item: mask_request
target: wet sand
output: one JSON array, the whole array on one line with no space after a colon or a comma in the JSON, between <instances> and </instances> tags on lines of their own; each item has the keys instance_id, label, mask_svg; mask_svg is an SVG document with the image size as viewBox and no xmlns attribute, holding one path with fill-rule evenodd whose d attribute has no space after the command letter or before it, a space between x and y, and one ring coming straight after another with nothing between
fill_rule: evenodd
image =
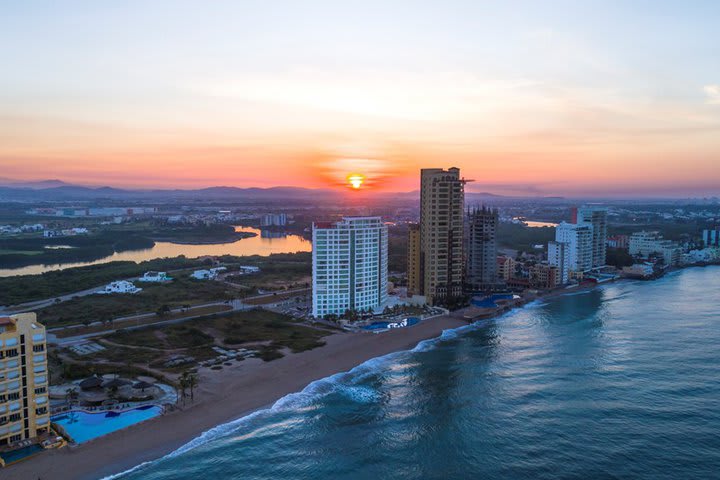
<instances>
[{"instance_id":1,"label":"wet sand","mask_svg":"<svg viewBox=\"0 0 720 480\"><path fill-rule=\"evenodd\" d=\"M466 325L467 321L449 316L441 316L424 321L410 328L393 330L381 334L361 333L336 334L326 338L328 345L310 351L287 355L280 359L267 363L257 359L242 361L220 371L201 369L199 387L193 404L188 401L185 408L108 435L75 447L45 452L28 460L0 470L2 480L33 480L37 479L70 480L91 480L122 472L144 462L155 460L175 450L213 427L242 417L256 410L270 406L281 397L301 390L313 381L348 370L370 359L398 351L410 349L423 340L438 337L444 330Z\"/></svg>"}]
</instances>

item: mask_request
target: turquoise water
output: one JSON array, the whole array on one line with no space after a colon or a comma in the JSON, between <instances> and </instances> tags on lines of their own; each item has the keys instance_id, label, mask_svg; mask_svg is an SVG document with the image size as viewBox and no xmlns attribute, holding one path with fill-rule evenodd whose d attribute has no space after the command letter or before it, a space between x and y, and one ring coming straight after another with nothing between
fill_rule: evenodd
<instances>
[{"instance_id":1,"label":"turquoise water","mask_svg":"<svg viewBox=\"0 0 720 480\"><path fill-rule=\"evenodd\" d=\"M157 416L161 414L162 408L158 406L152 406L149 408L143 408L126 411L118 414L113 412L106 412L88 413L80 411L76 412L61 414L52 418L52 422L61 425L76 443L83 443L93 439Z\"/></svg>"},{"instance_id":2,"label":"turquoise water","mask_svg":"<svg viewBox=\"0 0 720 480\"><path fill-rule=\"evenodd\" d=\"M43 447L37 444L26 447L8 452L0 453L0 458L2 458L5 463L5 465L9 465L15 462L26 459L44 450Z\"/></svg>"},{"instance_id":3,"label":"turquoise water","mask_svg":"<svg viewBox=\"0 0 720 480\"><path fill-rule=\"evenodd\" d=\"M367 330L382 330L387 329L391 322L382 321L380 322L374 322L370 324L361 328ZM406 328L417 324L421 320L417 317L410 317L406 319L408 324L404 327L394 327L397 328Z\"/></svg>"},{"instance_id":4,"label":"turquoise water","mask_svg":"<svg viewBox=\"0 0 720 480\"><path fill-rule=\"evenodd\" d=\"M497 319L445 333L441 339L421 343L416 349L373 360L348 372L313 383L302 392L288 396L269 409L212 430L171 455L121 476L123 480L172 480L206 478L255 480L284 479L559 479L719 479L720 473L720 267L687 269L654 282L624 282L530 306Z\"/></svg>"}]
</instances>

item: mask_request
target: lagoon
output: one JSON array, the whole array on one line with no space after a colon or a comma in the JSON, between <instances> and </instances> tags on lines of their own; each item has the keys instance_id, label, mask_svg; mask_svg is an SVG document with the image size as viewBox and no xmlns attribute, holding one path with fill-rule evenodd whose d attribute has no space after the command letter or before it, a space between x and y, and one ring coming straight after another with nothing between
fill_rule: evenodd
<instances>
[{"instance_id":1,"label":"lagoon","mask_svg":"<svg viewBox=\"0 0 720 480\"><path fill-rule=\"evenodd\" d=\"M294 253L311 251L311 242L298 235L272 236L263 236L261 230L254 228L237 226L234 231L241 232L254 233L255 236L245 238L232 242L212 244L183 244L168 242L156 242L152 248L119 252L93 261L43 265L32 265L24 267L8 269L0 269L0 277L4 277L45 273L49 271L107 263L115 261L128 261L139 262L161 258L171 258L183 255L189 258L226 255L245 256L255 255L266 256L276 253Z\"/></svg>"}]
</instances>

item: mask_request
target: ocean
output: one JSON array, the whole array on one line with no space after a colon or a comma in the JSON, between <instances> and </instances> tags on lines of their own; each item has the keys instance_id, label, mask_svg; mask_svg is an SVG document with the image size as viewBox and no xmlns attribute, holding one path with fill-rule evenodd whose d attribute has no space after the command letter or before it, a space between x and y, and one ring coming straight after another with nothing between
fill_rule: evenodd
<instances>
[{"instance_id":1,"label":"ocean","mask_svg":"<svg viewBox=\"0 0 720 480\"><path fill-rule=\"evenodd\" d=\"M169 456L115 477L122 480L221 479L425 479L466 478L515 479L720 479L720 267L683 269L654 282L623 282L530 305L498 318L443 333L443 337L423 342L413 350L374 359L348 372L315 382L301 392L282 398L273 407L214 429Z\"/></svg>"}]
</instances>

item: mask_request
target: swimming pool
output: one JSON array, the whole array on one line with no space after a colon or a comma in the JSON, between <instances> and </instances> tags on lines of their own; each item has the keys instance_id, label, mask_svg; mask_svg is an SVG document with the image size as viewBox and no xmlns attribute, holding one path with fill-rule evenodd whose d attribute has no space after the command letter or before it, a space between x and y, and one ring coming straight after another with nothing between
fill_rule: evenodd
<instances>
[{"instance_id":1,"label":"swimming pool","mask_svg":"<svg viewBox=\"0 0 720 480\"><path fill-rule=\"evenodd\" d=\"M88 441L160 415L162 408L158 406L149 405L122 412L104 412L90 413L82 411L74 411L61 414L51 418L52 422L62 426L75 443L83 443Z\"/></svg>"},{"instance_id":2,"label":"swimming pool","mask_svg":"<svg viewBox=\"0 0 720 480\"><path fill-rule=\"evenodd\" d=\"M27 447L22 448L8 452L1 453L0 456L4 461L6 466L19 461L23 460L40 452L44 449L39 445L35 444Z\"/></svg>"},{"instance_id":3,"label":"swimming pool","mask_svg":"<svg viewBox=\"0 0 720 480\"><path fill-rule=\"evenodd\" d=\"M471 302L472 305L482 308L493 308L497 307L496 301L501 300L510 300L514 298L514 294L495 294L482 298L473 298Z\"/></svg>"},{"instance_id":4,"label":"swimming pool","mask_svg":"<svg viewBox=\"0 0 720 480\"><path fill-rule=\"evenodd\" d=\"M395 322L391 324L390 322L374 322L361 328L365 330L383 330L391 328L402 328L411 326L416 324L421 320L416 317L409 317L400 322Z\"/></svg>"}]
</instances>

